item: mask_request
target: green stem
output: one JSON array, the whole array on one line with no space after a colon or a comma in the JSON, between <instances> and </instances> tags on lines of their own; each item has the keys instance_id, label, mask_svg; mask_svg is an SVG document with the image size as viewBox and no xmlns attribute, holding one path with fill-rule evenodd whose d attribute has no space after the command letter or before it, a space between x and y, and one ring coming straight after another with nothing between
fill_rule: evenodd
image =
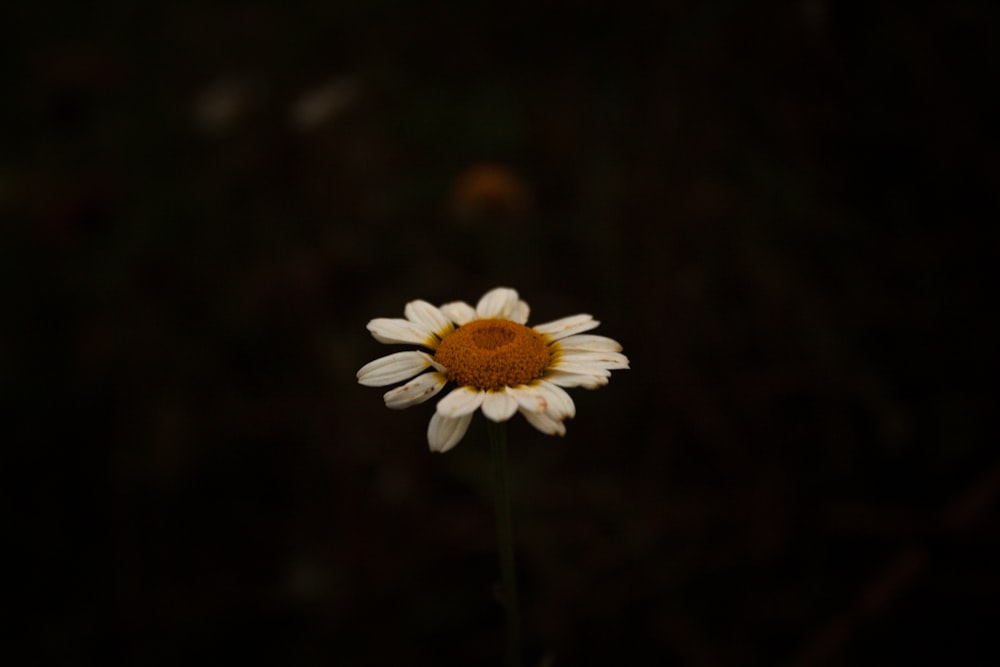
<instances>
[{"instance_id":1,"label":"green stem","mask_svg":"<svg viewBox=\"0 0 1000 667\"><path fill-rule=\"evenodd\" d=\"M507 625L507 646L506 663L507 667L521 667L521 657L520 620L517 593L515 559L507 476L507 452L506 423L497 423L487 419L495 477L495 504L499 558L501 574L501 600L505 610Z\"/></svg>"}]
</instances>

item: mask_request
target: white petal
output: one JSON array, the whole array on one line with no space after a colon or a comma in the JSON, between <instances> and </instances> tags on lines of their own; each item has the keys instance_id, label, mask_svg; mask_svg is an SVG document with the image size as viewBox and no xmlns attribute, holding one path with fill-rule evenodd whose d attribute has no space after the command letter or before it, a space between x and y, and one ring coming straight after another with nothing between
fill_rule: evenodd
<instances>
[{"instance_id":1,"label":"white petal","mask_svg":"<svg viewBox=\"0 0 1000 667\"><path fill-rule=\"evenodd\" d=\"M442 305L440 309L448 319L457 324L462 325L478 318L475 309L468 304L462 301L456 301Z\"/></svg>"},{"instance_id":2,"label":"white petal","mask_svg":"<svg viewBox=\"0 0 1000 667\"><path fill-rule=\"evenodd\" d=\"M458 387L437 403L436 411L445 417L456 418L473 412L482 405L486 392L470 387Z\"/></svg>"},{"instance_id":3,"label":"white petal","mask_svg":"<svg viewBox=\"0 0 1000 667\"><path fill-rule=\"evenodd\" d=\"M428 355L427 359L430 365L436 370L443 373L447 371L446 367L435 359L432 355Z\"/></svg>"},{"instance_id":4,"label":"white petal","mask_svg":"<svg viewBox=\"0 0 1000 667\"><path fill-rule=\"evenodd\" d=\"M367 386L385 386L411 378L432 365L433 360L428 354L418 351L406 351L392 354L375 360L362 367L357 373L358 383Z\"/></svg>"},{"instance_id":5,"label":"white petal","mask_svg":"<svg viewBox=\"0 0 1000 667\"><path fill-rule=\"evenodd\" d=\"M509 420L518 409L518 402L510 394L506 387L498 391L486 392L482 405L482 411L486 417L495 422L501 422Z\"/></svg>"},{"instance_id":6,"label":"white petal","mask_svg":"<svg viewBox=\"0 0 1000 667\"><path fill-rule=\"evenodd\" d=\"M526 385L519 385L519 386L507 389L519 406L522 411L529 411L539 413L545 412L549 407L547 399L533 387Z\"/></svg>"},{"instance_id":7,"label":"white petal","mask_svg":"<svg viewBox=\"0 0 1000 667\"><path fill-rule=\"evenodd\" d=\"M612 352L591 352L565 351L556 362L555 368L562 369L564 364L571 366L591 366L597 369L629 369L629 362L626 356L620 353Z\"/></svg>"},{"instance_id":8,"label":"white petal","mask_svg":"<svg viewBox=\"0 0 1000 667\"><path fill-rule=\"evenodd\" d=\"M515 310L518 310L519 297L516 291L510 288L495 288L484 295L477 304L476 311L479 318L484 319L497 318L510 319Z\"/></svg>"},{"instance_id":9,"label":"white petal","mask_svg":"<svg viewBox=\"0 0 1000 667\"><path fill-rule=\"evenodd\" d=\"M616 340L606 337L597 335L585 334L568 336L558 341L557 349L566 350L571 350L601 352L621 352L622 347Z\"/></svg>"},{"instance_id":10,"label":"white petal","mask_svg":"<svg viewBox=\"0 0 1000 667\"><path fill-rule=\"evenodd\" d=\"M560 387L550 382L542 380L537 383L533 388L546 399L547 407L544 411L551 417L558 420L575 417L576 412L574 402L568 393Z\"/></svg>"},{"instance_id":11,"label":"white petal","mask_svg":"<svg viewBox=\"0 0 1000 667\"><path fill-rule=\"evenodd\" d=\"M608 378L602 375L582 374L568 372L557 370L546 375L545 379L553 384L563 387L583 387L589 389L595 389L603 386L608 383Z\"/></svg>"},{"instance_id":12,"label":"white petal","mask_svg":"<svg viewBox=\"0 0 1000 667\"><path fill-rule=\"evenodd\" d=\"M545 413L537 413L521 409L521 413L530 424L538 430L548 435L557 435L564 436L566 431L565 426L561 421L552 418Z\"/></svg>"},{"instance_id":13,"label":"white petal","mask_svg":"<svg viewBox=\"0 0 1000 667\"><path fill-rule=\"evenodd\" d=\"M528 320L530 311L530 308L527 303L522 300L518 300L507 315L507 319L524 325Z\"/></svg>"},{"instance_id":14,"label":"white petal","mask_svg":"<svg viewBox=\"0 0 1000 667\"><path fill-rule=\"evenodd\" d=\"M431 451L443 453L449 450L459 443L466 433L472 418L472 413L456 418L447 418L436 412L432 416L428 428L428 441Z\"/></svg>"},{"instance_id":15,"label":"white petal","mask_svg":"<svg viewBox=\"0 0 1000 667\"><path fill-rule=\"evenodd\" d=\"M590 375L597 377L610 377L611 371L602 365L587 363L576 363L564 360L559 360L550 366L552 371L561 372L565 374Z\"/></svg>"},{"instance_id":16,"label":"white petal","mask_svg":"<svg viewBox=\"0 0 1000 667\"><path fill-rule=\"evenodd\" d=\"M437 346L438 341L432 330L421 325L404 319L392 318L375 318L368 323L367 328L378 342L387 344L404 343L416 344L433 349Z\"/></svg>"},{"instance_id":17,"label":"white petal","mask_svg":"<svg viewBox=\"0 0 1000 667\"><path fill-rule=\"evenodd\" d=\"M575 404L565 391L549 382L543 380L529 385L523 385L508 390L517 400L521 410L536 413L544 413L553 419L560 420L575 416Z\"/></svg>"},{"instance_id":18,"label":"white petal","mask_svg":"<svg viewBox=\"0 0 1000 667\"><path fill-rule=\"evenodd\" d=\"M452 331L454 326L441 310L426 301L416 300L406 304L404 311L405 317L410 321L415 323L441 337Z\"/></svg>"},{"instance_id":19,"label":"white petal","mask_svg":"<svg viewBox=\"0 0 1000 667\"><path fill-rule=\"evenodd\" d=\"M558 340L596 328L600 323L588 314L579 314L554 321L534 326L534 330L547 336L552 341Z\"/></svg>"},{"instance_id":20,"label":"white petal","mask_svg":"<svg viewBox=\"0 0 1000 667\"><path fill-rule=\"evenodd\" d=\"M383 395L386 406L392 409L403 409L423 402L434 396L445 386L447 379L444 374L435 372L422 374L403 385L391 390Z\"/></svg>"}]
</instances>

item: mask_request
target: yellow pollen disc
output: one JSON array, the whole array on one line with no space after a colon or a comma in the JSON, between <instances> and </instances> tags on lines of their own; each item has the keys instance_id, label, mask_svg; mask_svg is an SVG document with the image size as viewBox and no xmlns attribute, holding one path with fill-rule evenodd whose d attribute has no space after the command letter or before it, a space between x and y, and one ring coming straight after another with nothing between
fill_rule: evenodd
<instances>
[{"instance_id":1,"label":"yellow pollen disc","mask_svg":"<svg viewBox=\"0 0 1000 667\"><path fill-rule=\"evenodd\" d=\"M486 390L498 390L504 387L525 384L542 376L550 361L550 354L544 338L532 329L512 321L500 319L475 320L463 325L442 339L435 353L435 358L447 368L448 378L456 384Z\"/></svg>"}]
</instances>

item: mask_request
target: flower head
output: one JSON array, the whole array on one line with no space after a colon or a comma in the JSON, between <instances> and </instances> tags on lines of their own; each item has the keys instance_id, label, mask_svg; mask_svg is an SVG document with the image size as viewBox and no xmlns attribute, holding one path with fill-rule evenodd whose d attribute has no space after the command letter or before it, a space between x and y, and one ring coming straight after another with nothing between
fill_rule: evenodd
<instances>
[{"instance_id":1,"label":"flower head","mask_svg":"<svg viewBox=\"0 0 1000 667\"><path fill-rule=\"evenodd\" d=\"M594 389L607 384L611 370L630 368L618 342L606 337L582 333L598 327L599 323L586 313L531 327L527 326L529 307L512 288L495 288L484 295L474 308L461 300L437 307L423 300L410 301L404 308L405 319L375 318L366 326L378 342L390 344L411 344L427 349L397 352L368 363L356 373L360 385L383 386L407 381L383 395L387 407L400 410L429 400L450 383L455 386L437 405L428 427L428 441L432 451L445 452L461 442L477 408L493 422L504 422L519 411L535 428L549 435L565 435L564 420L575 416L575 404L563 387L580 387Z\"/></svg>"}]
</instances>

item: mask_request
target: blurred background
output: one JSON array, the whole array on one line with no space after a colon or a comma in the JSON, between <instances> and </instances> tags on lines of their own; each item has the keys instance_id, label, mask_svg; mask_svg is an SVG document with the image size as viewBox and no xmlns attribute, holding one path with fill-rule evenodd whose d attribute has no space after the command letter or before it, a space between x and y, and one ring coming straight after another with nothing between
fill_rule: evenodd
<instances>
[{"instance_id":1,"label":"blurred background","mask_svg":"<svg viewBox=\"0 0 1000 667\"><path fill-rule=\"evenodd\" d=\"M532 307L532 324L587 311L633 362L600 391L573 390L579 411L564 439L543 437L518 417L510 425L514 517L530 665L998 665L1000 646L989 612L1000 598L1000 481L988 272L997 252L997 6L984 0L916 3L673 1L643 5L354 2L94 3L7 3L1 11L0 181L0 376L9 416L2 436L12 498L6 512L15 633L40 664L174 665L209 659L283 665L499 665L503 647L488 450L482 421L446 456L429 454L425 435L431 404L392 413L354 374L366 362L399 349L376 344L364 327L371 317L400 317L406 300L474 301L494 285L514 286Z\"/></svg>"}]
</instances>

